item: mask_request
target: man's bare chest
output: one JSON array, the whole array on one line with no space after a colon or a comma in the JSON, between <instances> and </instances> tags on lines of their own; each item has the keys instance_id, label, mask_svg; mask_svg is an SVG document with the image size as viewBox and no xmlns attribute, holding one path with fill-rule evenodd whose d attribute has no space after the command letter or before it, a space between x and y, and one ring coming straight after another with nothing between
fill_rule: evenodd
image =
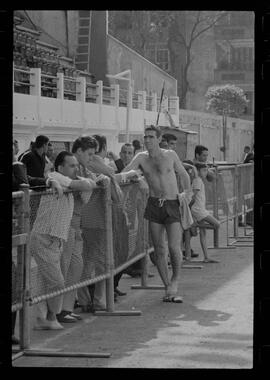
<instances>
[{"instance_id":1,"label":"man's bare chest","mask_svg":"<svg viewBox=\"0 0 270 380\"><path fill-rule=\"evenodd\" d=\"M172 172L173 171L173 167L172 163L169 159L165 158L157 159L152 159L148 159L147 158L143 164L143 170L145 174L151 177L158 176L165 176Z\"/></svg>"}]
</instances>

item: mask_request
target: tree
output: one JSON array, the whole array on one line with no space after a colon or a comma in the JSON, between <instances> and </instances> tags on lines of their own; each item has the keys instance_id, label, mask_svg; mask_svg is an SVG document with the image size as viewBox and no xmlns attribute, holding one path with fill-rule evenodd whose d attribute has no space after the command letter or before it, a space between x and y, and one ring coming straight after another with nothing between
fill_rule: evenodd
<instances>
[{"instance_id":1,"label":"tree","mask_svg":"<svg viewBox=\"0 0 270 380\"><path fill-rule=\"evenodd\" d=\"M224 156L224 160L226 160L226 153L227 123L227 116L235 117L239 117L244 111L248 104L248 101L242 89L234 85L226 84L227 85L214 86L210 87L207 91L205 95L207 102L206 106L207 110L211 110L222 116L223 134L223 145L222 149Z\"/></svg>"},{"instance_id":2,"label":"tree","mask_svg":"<svg viewBox=\"0 0 270 380\"><path fill-rule=\"evenodd\" d=\"M222 11L170 11L168 14L169 27L168 34L168 46L170 53L173 74L180 68L181 72L179 77L181 78L180 83L179 95L180 99L180 108L186 109L187 91L193 91L190 85L189 74L189 69L194 58L192 55L194 44L197 39L219 22L228 12ZM179 57L182 66L177 68L179 65ZM184 55L184 59L181 60L181 55Z\"/></svg>"},{"instance_id":3,"label":"tree","mask_svg":"<svg viewBox=\"0 0 270 380\"><path fill-rule=\"evenodd\" d=\"M186 109L186 99L188 91L192 90L188 76L190 66L193 60L192 51L195 41L204 33L215 25L222 18L229 12L222 11L116 11L109 11L109 29L111 33L145 57L146 53L145 48L149 42L166 42L169 51L171 66L170 74L178 79L178 92L180 99L180 108Z\"/></svg>"}]
</instances>

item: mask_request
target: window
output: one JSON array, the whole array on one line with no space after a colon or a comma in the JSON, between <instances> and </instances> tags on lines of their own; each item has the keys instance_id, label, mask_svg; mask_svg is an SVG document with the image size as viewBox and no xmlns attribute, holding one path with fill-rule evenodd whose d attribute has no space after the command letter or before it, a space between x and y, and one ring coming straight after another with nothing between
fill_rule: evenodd
<instances>
[{"instance_id":1,"label":"window","mask_svg":"<svg viewBox=\"0 0 270 380\"><path fill-rule=\"evenodd\" d=\"M170 67L169 62L169 51L167 48L166 44L151 44L146 50L146 54L149 60L157 65L165 71L168 71Z\"/></svg>"}]
</instances>

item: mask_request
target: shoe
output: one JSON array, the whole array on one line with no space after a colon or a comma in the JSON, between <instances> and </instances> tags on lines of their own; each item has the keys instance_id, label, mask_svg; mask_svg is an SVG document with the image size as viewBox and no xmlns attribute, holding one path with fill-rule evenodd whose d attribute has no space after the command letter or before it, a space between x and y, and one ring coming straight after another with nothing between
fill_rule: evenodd
<instances>
[{"instance_id":1,"label":"shoe","mask_svg":"<svg viewBox=\"0 0 270 380\"><path fill-rule=\"evenodd\" d=\"M194 258L199 256L199 254L194 252L191 248L191 257L193 257Z\"/></svg>"},{"instance_id":2,"label":"shoe","mask_svg":"<svg viewBox=\"0 0 270 380\"><path fill-rule=\"evenodd\" d=\"M71 312L69 315L74 318L78 320L82 320L83 318L78 314L74 314L76 313Z\"/></svg>"},{"instance_id":3,"label":"shoe","mask_svg":"<svg viewBox=\"0 0 270 380\"><path fill-rule=\"evenodd\" d=\"M77 319L72 316L71 317L71 312L65 311L61 311L61 313L56 316L58 321L58 322L65 323L73 323L77 321Z\"/></svg>"},{"instance_id":4,"label":"shoe","mask_svg":"<svg viewBox=\"0 0 270 380\"><path fill-rule=\"evenodd\" d=\"M127 293L121 291L117 288L115 288L114 292L115 292L117 296L125 296Z\"/></svg>"},{"instance_id":5,"label":"shoe","mask_svg":"<svg viewBox=\"0 0 270 380\"><path fill-rule=\"evenodd\" d=\"M34 330L61 330L65 328L56 320L52 321L46 320L38 319L36 325L34 326Z\"/></svg>"},{"instance_id":6,"label":"shoe","mask_svg":"<svg viewBox=\"0 0 270 380\"><path fill-rule=\"evenodd\" d=\"M181 296L173 295L165 295L167 296L163 297L162 301L164 302L177 303L183 303L183 298Z\"/></svg>"},{"instance_id":7,"label":"shoe","mask_svg":"<svg viewBox=\"0 0 270 380\"><path fill-rule=\"evenodd\" d=\"M18 345L20 342L18 338L14 335L12 335L12 345Z\"/></svg>"}]
</instances>

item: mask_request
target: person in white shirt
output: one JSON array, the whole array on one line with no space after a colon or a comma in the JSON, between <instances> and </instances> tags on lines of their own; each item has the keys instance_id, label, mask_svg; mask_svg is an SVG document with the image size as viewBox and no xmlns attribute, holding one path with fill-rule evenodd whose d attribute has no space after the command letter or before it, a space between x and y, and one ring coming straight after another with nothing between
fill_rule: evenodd
<instances>
[{"instance_id":1,"label":"person in white shirt","mask_svg":"<svg viewBox=\"0 0 270 380\"><path fill-rule=\"evenodd\" d=\"M71 179L76 177L78 167L78 163L75 157L70 152L62 151L57 157L55 161L55 168L62 176L58 175L58 179L50 177L47 181L48 183L55 182L58 184L61 176L62 193L60 195L50 194L42 195L37 213L30 236L30 250L37 264L38 269L37 274L38 295L50 293L64 288L65 282L61 267L61 257L63 249L63 243L68 240L69 232L74 209L74 198L72 192L63 193L64 188L73 190L88 191L92 191L93 185L83 179ZM61 312L62 306L63 296L59 295L37 304L37 317L34 329L43 330L43 329L54 330L62 329L63 327L57 320L56 315Z\"/></svg>"},{"instance_id":2,"label":"person in white shirt","mask_svg":"<svg viewBox=\"0 0 270 380\"><path fill-rule=\"evenodd\" d=\"M205 186L203 181L206 177L208 172L207 164L203 163L196 163L195 166L198 172L198 177L193 178L192 185L193 195L192 200L190 203L191 211L194 221L199 223L200 237L200 241L202 249L204 256L204 262L208 263L217 262L217 261L209 259L208 254L206 240L206 231L205 227L211 227L215 229L219 228L220 222L209 213L206 209Z\"/></svg>"}]
</instances>

